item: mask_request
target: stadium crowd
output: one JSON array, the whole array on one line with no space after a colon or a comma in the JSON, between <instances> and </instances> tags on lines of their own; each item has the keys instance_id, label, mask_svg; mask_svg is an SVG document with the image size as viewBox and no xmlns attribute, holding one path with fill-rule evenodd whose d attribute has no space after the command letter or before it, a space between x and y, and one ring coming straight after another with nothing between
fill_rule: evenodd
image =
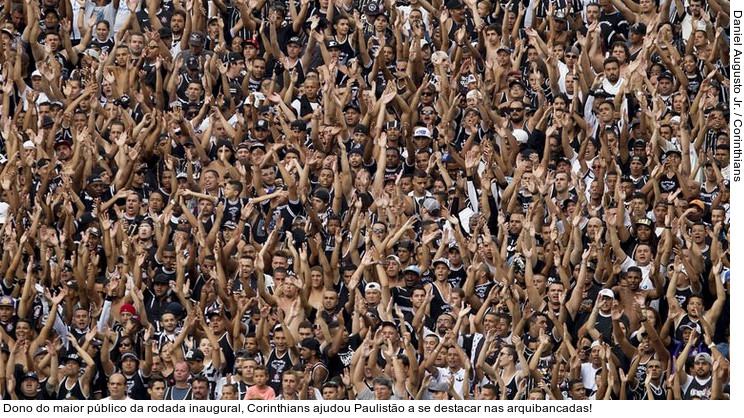
<instances>
[{"instance_id":1,"label":"stadium crowd","mask_svg":"<svg viewBox=\"0 0 744 418\"><path fill-rule=\"evenodd\" d=\"M729 137L729 0L511 0L4 0L1 9L0 261L0 396L4 399L530 399L727 399L729 391L730 272Z\"/></svg>"}]
</instances>

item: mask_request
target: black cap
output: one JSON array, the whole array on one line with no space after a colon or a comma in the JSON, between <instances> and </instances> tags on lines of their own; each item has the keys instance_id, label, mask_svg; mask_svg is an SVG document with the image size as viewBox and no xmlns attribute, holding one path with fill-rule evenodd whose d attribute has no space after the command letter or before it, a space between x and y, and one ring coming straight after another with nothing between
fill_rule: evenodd
<instances>
[{"instance_id":1,"label":"black cap","mask_svg":"<svg viewBox=\"0 0 744 418\"><path fill-rule=\"evenodd\" d=\"M382 6L373 2L370 2L363 8L364 14L371 16L375 16L384 14L384 10Z\"/></svg>"},{"instance_id":2,"label":"black cap","mask_svg":"<svg viewBox=\"0 0 744 418\"><path fill-rule=\"evenodd\" d=\"M301 347L304 348L312 350L316 352L319 352L320 348L320 344L319 343L316 339L312 338L304 338L300 344Z\"/></svg>"},{"instance_id":3,"label":"black cap","mask_svg":"<svg viewBox=\"0 0 744 418\"><path fill-rule=\"evenodd\" d=\"M255 129L258 130L269 130L269 124L268 120L264 119L258 119L255 124Z\"/></svg>"},{"instance_id":4,"label":"black cap","mask_svg":"<svg viewBox=\"0 0 744 418\"><path fill-rule=\"evenodd\" d=\"M325 188L321 187L317 189L314 191L313 196L323 201L323 202L330 203L330 192Z\"/></svg>"},{"instance_id":5,"label":"black cap","mask_svg":"<svg viewBox=\"0 0 744 418\"><path fill-rule=\"evenodd\" d=\"M292 44L294 44L301 45L300 38L296 36L292 36L287 42L287 45Z\"/></svg>"},{"instance_id":6,"label":"black cap","mask_svg":"<svg viewBox=\"0 0 744 418\"><path fill-rule=\"evenodd\" d=\"M348 152L349 155L354 154L364 155L364 148L360 147L352 147Z\"/></svg>"},{"instance_id":7,"label":"black cap","mask_svg":"<svg viewBox=\"0 0 744 418\"><path fill-rule=\"evenodd\" d=\"M342 110L345 112L347 110L352 109L356 111L356 112L360 112L360 108L358 104L352 101L344 106Z\"/></svg>"},{"instance_id":8,"label":"black cap","mask_svg":"<svg viewBox=\"0 0 744 418\"><path fill-rule=\"evenodd\" d=\"M168 284L170 281L168 277L164 274L158 274L153 277L152 282L154 284Z\"/></svg>"},{"instance_id":9,"label":"black cap","mask_svg":"<svg viewBox=\"0 0 744 418\"><path fill-rule=\"evenodd\" d=\"M368 127L365 125L360 123L359 125L358 123L354 130L354 133L362 133L366 135L369 135L370 132Z\"/></svg>"},{"instance_id":10,"label":"black cap","mask_svg":"<svg viewBox=\"0 0 744 418\"><path fill-rule=\"evenodd\" d=\"M446 4L447 9L453 10L454 9L458 9L464 7L464 4L460 1L462 0L448 0Z\"/></svg>"},{"instance_id":11,"label":"black cap","mask_svg":"<svg viewBox=\"0 0 744 418\"><path fill-rule=\"evenodd\" d=\"M400 130L401 129L401 125L399 121L395 120L387 122L387 123L385 127L385 130L396 129Z\"/></svg>"},{"instance_id":12,"label":"black cap","mask_svg":"<svg viewBox=\"0 0 744 418\"><path fill-rule=\"evenodd\" d=\"M510 81L508 85L510 87L508 88L512 88L514 85L518 85L524 89L525 87L521 80L517 79Z\"/></svg>"},{"instance_id":13,"label":"black cap","mask_svg":"<svg viewBox=\"0 0 744 418\"><path fill-rule=\"evenodd\" d=\"M30 372L25 373L22 378L21 381L23 381L27 379L31 379L36 381L39 382L39 377L37 373L33 371L28 371Z\"/></svg>"},{"instance_id":14,"label":"black cap","mask_svg":"<svg viewBox=\"0 0 744 418\"><path fill-rule=\"evenodd\" d=\"M202 32L197 31L193 32L192 32L189 38L189 44L192 45L204 45L205 37L205 36Z\"/></svg>"},{"instance_id":15,"label":"black cap","mask_svg":"<svg viewBox=\"0 0 744 418\"><path fill-rule=\"evenodd\" d=\"M162 26L158 31L159 34L161 38L165 38L172 37L172 30L168 27Z\"/></svg>"},{"instance_id":16,"label":"black cap","mask_svg":"<svg viewBox=\"0 0 744 418\"><path fill-rule=\"evenodd\" d=\"M190 70L198 70L200 67L198 58L194 56L190 56L192 57L189 57L186 63L186 68Z\"/></svg>"},{"instance_id":17,"label":"black cap","mask_svg":"<svg viewBox=\"0 0 744 418\"><path fill-rule=\"evenodd\" d=\"M340 47L338 42L334 40L329 40L326 44L326 48L330 50L331 49L339 49Z\"/></svg>"},{"instance_id":18,"label":"black cap","mask_svg":"<svg viewBox=\"0 0 744 418\"><path fill-rule=\"evenodd\" d=\"M638 34L645 36L647 33L647 26L643 23L638 22L629 27L629 31Z\"/></svg>"},{"instance_id":19,"label":"black cap","mask_svg":"<svg viewBox=\"0 0 744 418\"><path fill-rule=\"evenodd\" d=\"M190 351L186 354L185 359L185 361L200 361L204 360L204 354L201 350L197 349Z\"/></svg>"},{"instance_id":20,"label":"black cap","mask_svg":"<svg viewBox=\"0 0 744 418\"><path fill-rule=\"evenodd\" d=\"M673 82L674 80L674 78L671 72L667 71L663 71L657 78L658 80L662 80L660 79L665 78Z\"/></svg>"}]
</instances>

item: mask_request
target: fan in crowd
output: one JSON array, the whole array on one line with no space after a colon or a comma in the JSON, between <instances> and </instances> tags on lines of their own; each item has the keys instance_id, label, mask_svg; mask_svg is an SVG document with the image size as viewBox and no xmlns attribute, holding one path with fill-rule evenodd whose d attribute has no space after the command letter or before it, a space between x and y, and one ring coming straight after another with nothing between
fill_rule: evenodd
<instances>
[{"instance_id":1,"label":"fan in crowd","mask_svg":"<svg viewBox=\"0 0 744 418\"><path fill-rule=\"evenodd\" d=\"M116 400L319 399L499 399L503 400L626 399L729 399L730 307L729 0L377 0L6 0L0 7L0 187L0 399Z\"/></svg>"}]
</instances>

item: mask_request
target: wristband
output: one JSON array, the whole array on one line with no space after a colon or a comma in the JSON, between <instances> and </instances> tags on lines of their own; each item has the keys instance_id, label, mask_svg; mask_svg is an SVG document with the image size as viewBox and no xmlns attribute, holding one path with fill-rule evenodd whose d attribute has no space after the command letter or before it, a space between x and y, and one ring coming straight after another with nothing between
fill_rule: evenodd
<instances>
[{"instance_id":1,"label":"wristband","mask_svg":"<svg viewBox=\"0 0 744 418\"><path fill-rule=\"evenodd\" d=\"M715 347L715 343L712 342L712 343L707 346L709 349L713 349L711 348Z\"/></svg>"}]
</instances>

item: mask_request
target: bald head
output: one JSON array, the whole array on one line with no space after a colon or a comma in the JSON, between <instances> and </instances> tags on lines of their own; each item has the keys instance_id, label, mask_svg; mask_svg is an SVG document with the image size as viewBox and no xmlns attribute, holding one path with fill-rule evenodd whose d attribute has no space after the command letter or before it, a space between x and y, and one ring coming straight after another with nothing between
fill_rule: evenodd
<instances>
[{"instance_id":1,"label":"bald head","mask_svg":"<svg viewBox=\"0 0 744 418\"><path fill-rule=\"evenodd\" d=\"M124 375L120 373L114 373L109 379L108 384L108 388L110 395L110 400L122 400L127 398L126 390L127 386L126 383L126 379Z\"/></svg>"}]
</instances>

